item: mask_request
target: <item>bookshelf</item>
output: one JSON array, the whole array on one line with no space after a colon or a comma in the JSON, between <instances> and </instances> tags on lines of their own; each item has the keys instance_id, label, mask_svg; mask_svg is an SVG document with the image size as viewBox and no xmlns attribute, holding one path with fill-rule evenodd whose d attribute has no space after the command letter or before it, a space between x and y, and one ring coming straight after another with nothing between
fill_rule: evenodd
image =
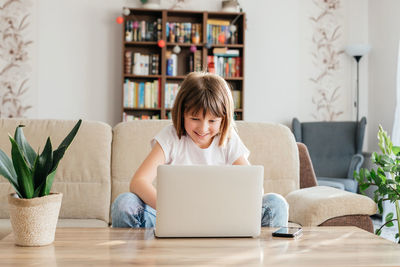
<instances>
[{"instance_id":1,"label":"bookshelf","mask_svg":"<svg viewBox=\"0 0 400 267\"><path fill-rule=\"evenodd\" d=\"M235 103L235 117L238 121L243 119L244 81L245 36L246 22L245 13L210 12L200 11L130 8L130 14L124 16L122 41L123 45L122 62L122 120L127 121L135 119L169 119L174 98L186 74L196 70L213 72L225 78L231 87ZM159 47L159 40L163 40L164 46Z\"/></svg>"}]
</instances>

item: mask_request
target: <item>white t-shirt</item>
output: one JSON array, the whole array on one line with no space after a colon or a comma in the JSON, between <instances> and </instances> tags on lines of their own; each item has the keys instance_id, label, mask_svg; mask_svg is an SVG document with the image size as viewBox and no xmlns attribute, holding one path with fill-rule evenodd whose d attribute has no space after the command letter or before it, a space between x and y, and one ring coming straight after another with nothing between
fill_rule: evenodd
<instances>
[{"instance_id":1,"label":"white t-shirt","mask_svg":"<svg viewBox=\"0 0 400 267\"><path fill-rule=\"evenodd\" d=\"M244 156L247 159L249 155L249 151L243 143L235 130L232 130L231 136L227 141L224 146L220 147L218 144L220 139L219 135L215 136L210 146L204 149L200 148L188 135L183 135L180 140L173 125L169 125L163 129L155 136L151 142L152 148L157 140L163 150L165 157L165 164L172 165L232 165L240 156Z\"/></svg>"}]
</instances>

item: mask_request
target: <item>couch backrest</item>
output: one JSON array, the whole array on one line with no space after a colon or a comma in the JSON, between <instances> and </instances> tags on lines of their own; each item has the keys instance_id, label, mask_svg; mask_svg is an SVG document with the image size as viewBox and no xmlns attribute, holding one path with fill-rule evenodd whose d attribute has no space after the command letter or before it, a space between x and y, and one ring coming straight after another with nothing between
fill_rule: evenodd
<instances>
[{"instance_id":1,"label":"couch backrest","mask_svg":"<svg viewBox=\"0 0 400 267\"><path fill-rule=\"evenodd\" d=\"M245 144L251 152L249 160L254 165L264 165L264 191L280 193L284 196L290 192L299 188L299 165L298 150L293 136L290 130L285 126L279 124L244 122L237 122L237 126L239 134ZM129 183L134 173L151 149L150 142L153 137L165 126L171 124L171 121L165 120L159 121L134 121L121 123L114 127L113 132L112 159L112 201L121 193L129 191Z\"/></svg>"},{"instance_id":2,"label":"couch backrest","mask_svg":"<svg viewBox=\"0 0 400 267\"><path fill-rule=\"evenodd\" d=\"M172 123L170 120L135 120L137 121L124 122L117 124L113 129L112 156L112 171L111 175L112 181L112 203L119 194L129 191L129 183L135 172L151 150L150 140L164 127Z\"/></svg>"},{"instance_id":3,"label":"couch backrest","mask_svg":"<svg viewBox=\"0 0 400 267\"><path fill-rule=\"evenodd\" d=\"M272 192L278 193L285 196L290 192L299 189L299 158L298 149L293 135L289 128L281 124L248 122L239 121L236 123L239 135L244 143L250 151L249 161L253 165L260 165L264 166L264 189L265 193Z\"/></svg>"},{"instance_id":4,"label":"couch backrest","mask_svg":"<svg viewBox=\"0 0 400 267\"><path fill-rule=\"evenodd\" d=\"M64 157L60 163L54 181L52 191L64 193L60 213L60 218L98 219L109 223L109 218L111 187L110 175L112 131L109 125L99 122L84 121L81 126L74 140L66 152ZM61 142L71 130L77 121L55 120L13 119L0 119L0 148L10 156L11 145L8 136L8 132L13 136L16 127L21 124L26 126L23 130L28 141L37 152L38 148L41 152L49 135L51 139L54 150ZM8 218L8 213L7 194L13 191L8 181L1 177L0 180L0 218Z\"/></svg>"}]
</instances>

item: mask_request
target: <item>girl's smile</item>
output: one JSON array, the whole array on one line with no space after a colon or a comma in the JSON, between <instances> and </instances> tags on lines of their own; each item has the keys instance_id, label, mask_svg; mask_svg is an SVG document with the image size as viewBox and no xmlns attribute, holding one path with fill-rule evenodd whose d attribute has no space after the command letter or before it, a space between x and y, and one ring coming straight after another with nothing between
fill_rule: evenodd
<instances>
[{"instance_id":1,"label":"girl's smile","mask_svg":"<svg viewBox=\"0 0 400 267\"><path fill-rule=\"evenodd\" d=\"M190 111L185 113L184 118L184 124L186 132L195 143L201 148L206 148L210 146L212 142L214 137L219 133L221 122L222 119L211 114L207 112L205 116L202 116L203 112L201 109L197 114L193 115Z\"/></svg>"}]
</instances>

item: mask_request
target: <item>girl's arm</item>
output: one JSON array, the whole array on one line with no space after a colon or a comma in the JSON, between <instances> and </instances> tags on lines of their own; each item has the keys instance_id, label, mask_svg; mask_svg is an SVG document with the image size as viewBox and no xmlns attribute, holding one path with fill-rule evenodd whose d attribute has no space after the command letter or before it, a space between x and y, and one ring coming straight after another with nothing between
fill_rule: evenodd
<instances>
[{"instance_id":1,"label":"girl's arm","mask_svg":"<svg viewBox=\"0 0 400 267\"><path fill-rule=\"evenodd\" d=\"M161 147L157 141L152 150L143 162L135 173L130 183L130 191L138 196L148 205L155 209L156 209L156 190L152 184L157 175L157 167L165 163L165 158L164 153Z\"/></svg>"},{"instance_id":2,"label":"girl's arm","mask_svg":"<svg viewBox=\"0 0 400 267\"><path fill-rule=\"evenodd\" d=\"M243 156L240 156L238 159L233 162L233 165L250 165L249 161Z\"/></svg>"}]
</instances>

